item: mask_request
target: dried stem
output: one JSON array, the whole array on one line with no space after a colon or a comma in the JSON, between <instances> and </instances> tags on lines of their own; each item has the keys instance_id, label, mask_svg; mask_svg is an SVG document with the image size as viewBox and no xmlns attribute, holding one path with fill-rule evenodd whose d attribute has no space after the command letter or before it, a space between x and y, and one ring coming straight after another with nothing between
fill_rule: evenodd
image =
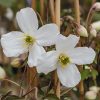
<instances>
[{"instance_id":1,"label":"dried stem","mask_svg":"<svg viewBox=\"0 0 100 100\"><path fill-rule=\"evenodd\" d=\"M49 0L50 11L51 15L52 22L55 22L55 10L54 7L55 9L54 4L54 0Z\"/></svg>"},{"instance_id":2,"label":"dried stem","mask_svg":"<svg viewBox=\"0 0 100 100\"><path fill-rule=\"evenodd\" d=\"M94 4L96 1L97 0L92 0L92 4Z\"/></svg>"},{"instance_id":3,"label":"dried stem","mask_svg":"<svg viewBox=\"0 0 100 100\"><path fill-rule=\"evenodd\" d=\"M35 11L36 9L36 0L32 0L32 7Z\"/></svg>"},{"instance_id":4,"label":"dried stem","mask_svg":"<svg viewBox=\"0 0 100 100\"><path fill-rule=\"evenodd\" d=\"M41 9L40 7L40 14L43 21L44 19L44 0L40 0L40 5Z\"/></svg>"},{"instance_id":5,"label":"dried stem","mask_svg":"<svg viewBox=\"0 0 100 100\"><path fill-rule=\"evenodd\" d=\"M60 31L60 0L55 0L55 13L56 19L55 17L55 22L58 26ZM54 83L55 89L55 93L60 100L60 82L57 75L57 72L55 70L54 78L55 82Z\"/></svg>"},{"instance_id":6,"label":"dried stem","mask_svg":"<svg viewBox=\"0 0 100 100\"><path fill-rule=\"evenodd\" d=\"M79 26L80 24L80 11L79 0L74 0L75 11L75 15L76 21L78 24ZM83 82L82 80L79 84L79 91L82 96L84 93L84 89ZM82 67L81 65L79 70L82 71ZM82 45L80 44L79 44L80 46Z\"/></svg>"},{"instance_id":7,"label":"dried stem","mask_svg":"<svg viewBox=\"0 0 100 100\"><path fill-rule=\"evenodd\" d=\"M27 78L28 80L27 80L28 81L28 85L32 85L30 87L36 87L37 86L37 77L35 77L34 81L33 81L33 78L36 74L37 73L36 68L34 67L33 68L30 68L31 67L27 68ZM32 7L33 9L36 10L36 0L32 0ZM32 82L33 81L33 82Z\"/></svg>"},{"instance_id":8,"label":"dried stem","mask_svg":"<svg viewBox=\"0 0 100 100\"><path fill-rule=\"evenodd\" d=\"M19 87L21 86L17 83L11 80L7 79L0 79L0 81L6 81L11 83ZM23 89L25 88L20 87Z\"/></svg>"},{"instance_id":9,"label":"dried stem","mask_svg":"<svg viewBox=\"0 0 100 100\"><path fill-rule=\"evenodd\" d=\"M80 11L79 0L74 0L75 13L75 18L77 23L80 24Z\"/></svg>"}]
</instances>

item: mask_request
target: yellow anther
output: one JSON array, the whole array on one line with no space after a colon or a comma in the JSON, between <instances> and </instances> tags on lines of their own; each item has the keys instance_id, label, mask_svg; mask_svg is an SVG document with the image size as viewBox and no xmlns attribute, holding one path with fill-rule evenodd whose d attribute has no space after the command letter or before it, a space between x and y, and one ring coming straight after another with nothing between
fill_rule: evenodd
<instances>
[{"instance_id":1,"label":"yellow anther","mask_svg":"<svg viewBox=\"0 0 100 100\"><path fill-rule=\"evenodd\" d=\"M64 54L60 54L58 60L58 61L61 65L63 68L68 64L70 63L70 58Z\"/></svg>"},{"instance_id":2,"label":"yellow anther","mask_svg":"<svg viewBox=\"0 0 100 100\"><path fill-rule=\"evenodd\" d=\"M30 45L34 43L35 41L35 39L31 36L27 35L26 37L25 35L25 41L27 45Z\"/></svg>"}]
</instances>

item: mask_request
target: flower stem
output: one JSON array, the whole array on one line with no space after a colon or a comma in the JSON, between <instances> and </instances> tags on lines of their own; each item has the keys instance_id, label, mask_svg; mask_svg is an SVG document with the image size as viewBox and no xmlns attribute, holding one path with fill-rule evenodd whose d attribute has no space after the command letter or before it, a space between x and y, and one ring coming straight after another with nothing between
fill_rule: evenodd
<instances>
[{"instance_id":1,"label":"flower stem","mask_svg":"<svg viewBox=\"0 0 100 100\"><path fill-rule=\"evenodd\" d=\"M32 0L32 7L35 11L36 9L36 0Z\"/></svg>"},{"instance_id":2,"label":"flower stem","mask_svg":"<svg viewBox=\"0 0 100 100\"><path fill-rule=\"evenodd\" d=\"M33 87L37 87L37 78L36 76L33 82L33 77L37 75L36 74L37 72L35 67L32 68L28 67L27 70L27 77L28 85L31 85L27 87L31 87L29 88ZM36 0L32 0L32 7L35 11L36 9Z\"/></svg>"},{"instance_id":3,"label":"flower stem","mask_svg":"<svg viewBox=\"0 0 100 100\"><path fill-rule=\"evenodd\" d=\"M79 0L74 0L75 13L75 18L77 23L80 24L80 11Z\"/></svg>"},{"instance_id":4,"label":"flower stem","mask_svg":"<svg viewBox=\"0 0 100 100\"><path fill-rule=\"evenodd\" d=\"M52 22L55 22L55 11L54 4L54 0L49 0L50 11L51 17Z\"/></svg>"},{"instance_id":5,"label":"flower stem","mask_svg":"<svg viewBox=\"0 0 100 100\"><path fill-rule=\"evenodd\" d=\"M74 0L75 13L76 22L77 22L79 26L80 24L80 11L79 0ZM82 80L79 84L79 91L82 96L84 93L84 89L83 82ZM80 67L79 65L80 69L78 70L82 71L83 70L81 65ZM81 45L80 43L79 45Z\"/></svg>"},{"instance_id":6,"label":"flower stem","mask_svg":"<svg viewBox=\"0 0 100 100\"><path fill-rule=\"evenodd\" d=\"M40 14L43 21L44 19L44 0L40 0L40 5L41 9L40 10Z\"/></svg>"},{"instance_id":7,"label":"flower stem","mask_svg":"<svg viewBox=\"0 0 100 100\"><path fill-rule=\"evenodd\" d=\"M56 19L55 17L55 22L58 26L60 31L60 0L55 0L55 13ZM57 75L57 74L56 70L54 75L54 79L55 83L54 81L55 92L56 96L60 99L60 82Z\"/></svg>"}]
</instances>

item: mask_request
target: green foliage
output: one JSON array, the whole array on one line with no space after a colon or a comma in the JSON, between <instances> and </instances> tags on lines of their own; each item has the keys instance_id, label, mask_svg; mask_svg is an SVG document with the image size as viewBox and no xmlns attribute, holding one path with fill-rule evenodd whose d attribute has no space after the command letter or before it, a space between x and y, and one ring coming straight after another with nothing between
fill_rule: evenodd
<instances>
[{"instance_id":1,"label":"green foliage","mask_svg":"<svg viewBox=\"0 0 100 100\"><path fill-rule=\"evenodd\" d=\"M95 69L89 70L91 69L84 69L83 71L82 69L81 75L81 79L84 80L90 78L88 77L93 77L93 79L96 79L96 77L98 74L98 73Z\"/></svg>"},{"instance_id":2,"label":"green foliage","mask_svg":"<svg viewBox=\"0 0 100 100\"><path fill-rule=\"evenodd\" d=\"M86 70L82 70L81 74L81 78L82 80L86 79L90 77L90 70L88 69L84 69Z\"/></svg>"},{"instance_id":3,"label":"green foliage","mask_svg":"<svg viewBox=\"0 0 100 100\"><path fill-rule=\"evenodd\" d=\"M94 68L91 72L92 77L93 77L95 80L97 75L98 77L98 73Z\"/></svg>"},{"instance_id":4,"label":"green foliage","mask_svg":"<svg viewBox=\"0 0 100 100\"><path fill-rule=\"evenodd\" d=\"M10 7L17 1L15 0L0 0L0 5L1 5L5 7Z\"/></svg>"}]
</instances>

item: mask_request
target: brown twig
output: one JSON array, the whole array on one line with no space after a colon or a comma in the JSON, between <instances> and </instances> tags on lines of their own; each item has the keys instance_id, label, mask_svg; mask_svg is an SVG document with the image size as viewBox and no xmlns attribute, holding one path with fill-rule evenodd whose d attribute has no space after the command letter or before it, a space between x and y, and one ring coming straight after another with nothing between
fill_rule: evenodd
<instances>
[{"instance_id":1,"label":"brown twig","mask_svg":"<svg viewBox=\"0 0 100 100\"><path fill-rule=\"evenodd\" d=\"M54 7L55 9L54 4L54 0L49 0L50 11L51 15L52 22L55 22L55 10Z\"/></svg>"},{"instance_id":2,"label":"brown twig","mask_svg":"<svg viewBox=\"0 0 100 100\"><path fill-rule=\"evenodd\" d=\"M55 17L55 22L58 26L60 31L60 0L55 0L55 13L56 19ZM55 71L54 77L55 83L54 81L55 89L55 93L60 100L60 82L57 75L57 72Z\"/></svg>"},{"instance_id":3,"label":"brown twig","mask_svg":"<svg viewBox=\"0 0 100 100\"><path fill-rule=\"evenodd\" d=\"M44 0L40 0L40 14L43 21L44 19Z\"/></svg>"},{"instance_id":4,"label":"brown twig","mask_svg":"<svg viewBox=\"0 0 100 100\"><path fill-rule=\"evenodd\" d=\"M76 21L78 24L79 26L80 24L80 11L79 0L74 0L75 11L75 15ZM82 80L79 84L79 91L82 96L84 93L84 89L83 82ZM81 72L83 70L81 65L79 69ZM79 44L80 46L82 45L80 44Z\"/></svg>"}]
</instances>

